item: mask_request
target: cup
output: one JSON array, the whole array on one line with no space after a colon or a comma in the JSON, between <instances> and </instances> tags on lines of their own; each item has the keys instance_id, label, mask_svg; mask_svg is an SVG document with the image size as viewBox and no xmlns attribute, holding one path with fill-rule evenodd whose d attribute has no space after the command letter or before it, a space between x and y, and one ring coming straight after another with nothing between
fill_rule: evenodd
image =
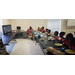
<instances>
[{"instance_id":1,"label":"cup","mask_svg":"<svg viewBox=\"0 0 75 75\"><path fill-rule=\"evenodd\" d=\"M65 48L62 48L62 52L64 52Z\"/></svg>"},{"instance_id":2,"label":"cup","mask_svg":"<svg viewBox=\"0 0 75 75\"><path fill-rule=\"evenodd\" d=\"M45 45L47 45L47 41L45 41Z\"/></svg>"},{"instance_id":3,"label":"cup","mask_svg":"<svg viewBox=\"0 0 75 75\"><path fill-rule=\"evenodd\" d=\"M57 42L58 41L55 41L55 45Z\"/></svg>"},{"instance_id":4,"label":"cup","mask_svg":"<svg viewBox=\"0 0 75 75\"><path fill-rule=\"evenodd\" d=\"M40 34L39 36L38 34L38 38L41 38Z\"/></svg>"}]
</instances>

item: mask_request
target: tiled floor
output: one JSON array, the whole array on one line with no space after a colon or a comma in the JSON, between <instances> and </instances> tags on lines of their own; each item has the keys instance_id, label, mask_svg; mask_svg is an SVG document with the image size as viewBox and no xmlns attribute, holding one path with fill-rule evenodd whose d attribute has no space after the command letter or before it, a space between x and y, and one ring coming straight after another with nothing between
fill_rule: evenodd
<instances>
[{"instance_id":1,"label":"tiled floor","mask_svg":"<svg viewBox=\"0 0 75 75\"><path fill-rule=\"evenodd\" d=\"M32 42L34 41L32 41L28 39L16 39L17 41L17 43L12 43L8 46L5 48L7 48L7 52L11 55L44 55L43 51L42 50L39 45L39 44L34 45L36 44Z\"/></svg>"}]
</instances>

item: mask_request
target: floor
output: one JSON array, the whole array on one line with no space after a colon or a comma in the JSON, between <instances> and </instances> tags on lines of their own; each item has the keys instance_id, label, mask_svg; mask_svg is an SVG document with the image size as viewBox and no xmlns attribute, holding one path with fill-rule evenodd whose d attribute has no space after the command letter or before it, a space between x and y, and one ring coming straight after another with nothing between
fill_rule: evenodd
<instances>
[{"instance_id":1,"label":"floor","mask_svg":"<svg viewBox=\"0 0 75 75\"><path fill-rule=\"evenodd\" d=\"M9 43L11 44L7 46L6 45L7 52L11 55L44 55L44 54L41 48L37 42L36 46L34 42L33 44L33 41L28 39L16 39L17 43L13 41Z\"/></svg>"}]
</instances>

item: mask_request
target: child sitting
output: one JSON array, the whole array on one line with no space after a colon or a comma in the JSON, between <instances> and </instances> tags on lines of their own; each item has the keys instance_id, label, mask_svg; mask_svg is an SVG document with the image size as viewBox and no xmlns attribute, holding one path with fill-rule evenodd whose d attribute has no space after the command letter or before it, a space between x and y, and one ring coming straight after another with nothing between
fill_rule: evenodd
<instances>
[{"instance_id":1,"label":"child sitting","mask_svg":"<svg viewBox=\"0 0 75 75\"><path fill-rule=\"evenodd\" d=\"M68 47L74 51L75 51L75 38L70 38L69 43L70 43L70 47Z\"/></svg>"},{"instance_id":2,"label":"child sitting","mask_svg":"<svg viewBox=\"0 0 75 75\"><path fill-rule=\"evenodd\" d=\"M54 36L53 36L56 40L58 37L58 31L55 31Z\"/></svg>"},{"instance_id":3,"label":"child sitting","mask_svg":"<svg viewBox=\"0 0 75 75\"><path fill-rule=\"evenodd\" d=\"M66 39L62 39L62 43L63 42L65 47L70 48L70 39L73 39L73 35L70 33L66 35Z\"/></svg>"},{"instance_id":4,"label":"child sitting","mask_svg":"<svg viewBox=\"0 0 75 75\"><path fill-rule=\"evenodd\" d=\"M63 39L64 39L65 32L60 32L59 37L60 38L56 38L61 41Z\"/></svg>"},{"instance_id":5,"label":"child sitting","mask_svg":"<svg viewBox=\"0 0 75 75\"><path fill-rule=\"evenodd\" d=\"M37 30L38 31L40 31L41 30L39 26Z\"/></svg>"},{"instance_id":6,"label":"child sitting","mask_svg":"<svg viewBox=\"0 0 75 75\"><path fill-rule=\"evenodd\" d=\"M46 29L46 33L45 31L46 36L48 36L48 29Z\"/></svg>"},{"instance_id":7,"label":"child sitting","mask_svg":"<svg viewBox=\"0 0 75 75\"><path fill-rule=\"evenodd\" d=\"M48 36L51 36L51 30L48 29Z\"/></svg>"},{"instance_id":8,"label":"child sitting","mask_svg":"<svg viewBox=\"0 0 75 75\"><path fill-rule=\"evenodd\" d=\"M44 27L42 27L41 30L42 33L45 33Z\"/></svg>"},{"instance_id":9,"label":"child sitting","mask_svg":"<svg viewBox=\"0 0 75 75\"><path fill-rule=\"evenodd\" d=\"M30 26L28 30L27 29L27 34L29 37L30 35L32 39L32 32L33 30L31 26Z\"/></svg>"}]
</instances>

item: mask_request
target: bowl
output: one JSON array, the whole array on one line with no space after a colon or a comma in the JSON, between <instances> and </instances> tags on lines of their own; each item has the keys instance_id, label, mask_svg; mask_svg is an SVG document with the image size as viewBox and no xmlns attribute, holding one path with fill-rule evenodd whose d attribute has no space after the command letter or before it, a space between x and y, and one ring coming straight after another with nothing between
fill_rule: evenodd
<instances>
[{"instance_id":1,"label":"bowl","mask_svg":"<svg viewBox=\"0 0 75 75\"><path fill-rule=\"evenodd\" d=\"M75 52L73 50L67 49L64 51L68 54L75 54Z\"/></svg>"},{"instance_id":2,"label":"bowl","mask_svg":"<svg viewBox=\"0 0 75 75\"><path fill-rule=\"evenodd\" d=\"M58 46L62 46L62 44L61 43L57 43L54 45Z\"/></svg>"}]
</instances>

